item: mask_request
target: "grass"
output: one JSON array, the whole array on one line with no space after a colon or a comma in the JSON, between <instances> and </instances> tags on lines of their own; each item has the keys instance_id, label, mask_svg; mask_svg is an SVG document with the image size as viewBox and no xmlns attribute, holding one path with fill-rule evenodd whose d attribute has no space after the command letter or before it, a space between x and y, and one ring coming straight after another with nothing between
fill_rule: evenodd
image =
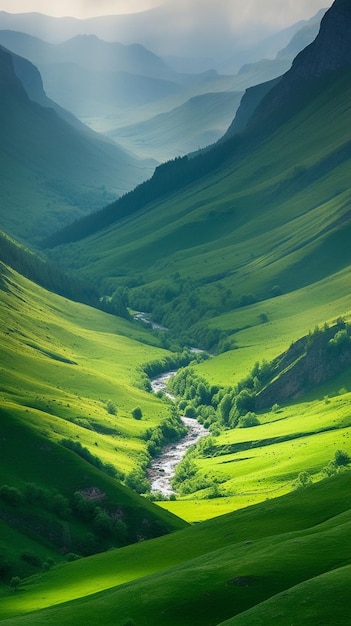
<instances>
[{"instance_id":1,"label":"grass","mask_svg":"<svg viewBox=\"0 0 351 626\"><path fill-rule=\"evenodd\" d=\"M111 505L124 508L132 534L148 535L182 527L185 523L128 490L120 483L61 445L61 440L69 439L80 444L103 463L126 475L137 467L145 465L147 459L145 431L156 426L169 415L170 406L143 389L142 365L165 355L166 351L149 342L156 341L146 330L132 323L67 300L48 292L10 270L4 279L6 288L0 292L2 323L0 342L1 358L1 426L0 459L1 485L6 484L23 492L27 483L34 483L43 489L56 490L71 502L74 492L97 487ZM13 533L13 540L3 543L3 553L20 575L25 575L28 570L19 559L20 545L37 545L39 551L49 555L55 552L57 561L65 558L65 552L60 552L61 540L58 536L53 543L46 528L51 523L61 537L64 520L58 519L47 511L38 511L25 503L18 507L6 506L3 520L8 520ZM74 543L90 529L70 515L68 521ZM118 414L112 415L106 410L109 398L116 404ZM142 408L143 418L136 421L131 414L136 405ZM34 532L35 518L43 518ZM143 520L150 525L142 531Z\"/></svg>"},{"instance_id":2,"label":"grass","mask_svg":"<svg viewBox=\"0 0 351 626\"><path fill-rule=\"evenodd\" d=\"M349 498L350 474L346 473L282 498L224 516L184 530L166 537L55 568L41 577L34 577L25 582L15 594L7 592L1 599L0 615L4 624L50 623L71 624L75 622L94 624L122 624L130 617L138 624L178 625L215 624L257 606L280 593L292 590L298 585L313 583L314 577L338 571L343 588L345 580L341 567L347 569L351 558L349 538L350 527ZM348 595L339 591L347 615L350 609ZM324 598L323 605L328 602L328 595Z\"/></svg>"},{"instance_id":3,"label":"grass","mask_svg":"<svg viewBox=\"0 0 351 626\"><path fill-rule=\"evenodd\" d=\"M294 626L298 626L304 622L314 626L320 626L320 624L331 624L335 626L342 626L350 620L351 615L350 608L345 602L351 582L351 566L346 566L316 577L293 587L287 591L281 593L251 609L223 623L219 626L284 626L288 623ZM324 601L327 596L328 602Z\"/></svg>"}]
</instances>

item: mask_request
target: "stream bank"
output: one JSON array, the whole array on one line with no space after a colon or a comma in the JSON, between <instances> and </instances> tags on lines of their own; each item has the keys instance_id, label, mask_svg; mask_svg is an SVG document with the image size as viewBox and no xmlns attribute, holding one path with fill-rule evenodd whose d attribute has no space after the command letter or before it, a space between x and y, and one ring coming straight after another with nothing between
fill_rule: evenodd
<instances>
[{"instance_id":1,"label":"stream bank","mask_svg":"<svg viewBox=\"0 0 351 626\"><path fill-rule=\"evenodd\" d=\"M188 432L179 442L170 444L164 447L161 456L153 459L147 472L149 480L151 484L151 492L160 492L163 496L168 497L175 493L171 486L171 482L174 475L176 467L183 458L189 447L197 443L201 438L209 435L209 431L195 419L182 416L181 418L188 431ZM167 381L176 374L176 370L162 374L151 381L151 386L154 393L162 391L173 401L175 397L166 392Z\"/></svg>"}]
</instances>

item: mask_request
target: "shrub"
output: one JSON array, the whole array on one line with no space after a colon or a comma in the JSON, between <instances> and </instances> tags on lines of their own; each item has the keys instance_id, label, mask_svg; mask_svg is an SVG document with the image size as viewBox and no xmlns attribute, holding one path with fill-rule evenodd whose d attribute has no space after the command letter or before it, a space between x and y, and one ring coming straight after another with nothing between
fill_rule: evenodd
<instances>
[{"instance_id":1,"label":"shrub","mask_svg":"<svg viewBox=\"0 0 351 626\"><path fill-rule=\"evenodd\" d=\"M7 485L2 485L0 488L0 498L7 503L13 506L17 506L22 503L23 498L21 493L18 489L11 487Z\"/></svg>"},{"instance_id":2,"label":"shrub","mask_svg":"<svg viewBox=\"0 0 351 626\"><path fill-rule=\"evenodd\" d=\"M304 471L299 473L298 477L295 483L295 487L298 489L300 488L304 488L312 484L312 479L310 475L307 471Z\"/></svg>"},{"instance_id":3,"label":"shrub","mask_svg":"<svg viewBox=\"0 0 351 626\"><path fill-rule=\"evenodd\" d=\"M256 414L252 412L248 412L245 416L241 417L238 424L240 428L247 428L254 427L260 425L260 422Z\"/></svg>"},{"instance_id":4,"label":"shrub","mask_svg":"<svg viewBox=\"0 0 351 626\"><path fill-rule=\"evenodd\" d=\"M140 494L145 493L150 491L150 483L144 475L141 469L135 469L128 475L125 482L126 486Z\"/></svg>"},{"instance_id":5,"label":"shrub","mask_svg":"<svg viewBox=\"0 0 351 626\"><path fill-rule=\"evenodd\" d=\"M112 415L116 415L117 413L117 409L116 405L112 400L108 400L106 404L106 409L108 413Z\"/></svg>"},{"instance_id":6,"label":"shrub","mask_svg":"<svg viewBox=\"0 0 351 626\"><path fill-rule=\"evenodd\" d=\"M135 407L132 411L132 415L134 419L139 420L142 418L142 411L140 407L138 406L139 407Z\"/></svg>"},{"instance_id":7,"label":"shrub","mask_svg":"<svg viewBox=\"0 0 351 626\"><path fill-rule=\"evenodd\" d=\"M16 576L15 576L11 578L10 582L10 586L13 591L16 591L18 588L21 582L21 581L20 577Z\"/></svg>"},{"instance_id":8,"label":"shrub","mask_svg":"<svg viewBox=\"0 0 351 626\"><path fill-rule=\"evenodd\" d=\"M337 467L344 466L345 466L351 463L351 459L350 455L346 452L342 450L337 450L335 453L334 458L334 462Z\"/></svg>"}]
</instances>

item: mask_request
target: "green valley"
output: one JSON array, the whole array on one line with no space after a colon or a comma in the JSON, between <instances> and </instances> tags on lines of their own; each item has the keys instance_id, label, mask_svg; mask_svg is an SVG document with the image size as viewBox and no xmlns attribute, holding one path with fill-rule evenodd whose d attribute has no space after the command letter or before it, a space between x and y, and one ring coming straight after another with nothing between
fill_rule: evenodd
<instances>
[{"instance_id":1,"label":"green valley","mask_svg":"<svg viewBox=\"0 0 351 626\"><path fill-rule=\"evenodd\" d=\"M6 96L0 103L0 120L21 120L27 148L13 142L13 126L7 125L1 158L7 183L29 180L38 167L37 178L2 197L3 229L0 233L0 625L209 626L336 626L350 623L351 541L351 301L350 297L351 19L350 0L336 0L323 18L317 39L297 55L290 70L280 78L248 89L231 124L230 110L237 95L226 89L229 78L212 73L182 79L160 59L146 50L78 37L56 47L55 54L73 52L85 64L100 49L103 68L112 49L133 73L131 50L157 72L183 82L177 109L169 106L174 94L147 104L148 122L135 107L132 127L121 122L114 132L131 147L157 158L188 139L190 145L222 120L224 136L212 146L159 164L150 178L108 205L110 188L97 176L88 130L78 148L71 136L67 161L63 144L57 144L55 175L74 182L74 194L67 192L67 206L73 206L76 190L92 194L90 209L100 189L106 201L92 213L84 201L70 221L59 205L52 214L45 193L53 162L46 157L50 138L67 131L70 122L29 98L8 52L0 48L0 84ZM110 140L101 139L103 177L114 180L115 161L109 163ZM208 430L206 436L183 446L187 420ZM6 38L34 46L33 39L7 33ZM214 94L202 90L211 80L224 88ZM45 141L37 137L38 119L50 133ZM19 193L28 197L28 209L23 218ZM172 474L167 491L153 476L165 479ZM309 37L311 24L291 45ZM17 231L30 248L12 239ZM33 163L27 157L36 139ZM38 228L38 221L47 217L50 222ZM246 71L260 71L258 62Z\"/></svg>"}]
</instances>

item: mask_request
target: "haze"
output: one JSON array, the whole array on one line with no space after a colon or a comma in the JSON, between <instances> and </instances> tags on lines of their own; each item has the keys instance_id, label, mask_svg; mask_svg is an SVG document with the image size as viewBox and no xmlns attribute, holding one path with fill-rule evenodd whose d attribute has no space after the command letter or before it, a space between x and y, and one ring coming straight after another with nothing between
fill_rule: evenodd
<instances>
[{"instance_id":1,"label":"haze","mask_svg":"<svg viewBox=\"0 0 351 626\"><path fill-rule=\"evenodd\" d=\"M227 11L235 20L236 25L252 24L259 23L269 29L282 28L302 19L308 19L321 8L331 6L331 0L313 0L266 0L263 9L261 0L227 0L218 3L213 0L178 0L177 4L179 8L183 6L184 12L191 12L195 9L202 12L211 14L214 8L227 6ZM0 10L15 13L38 12L56 17L71 16L82 19L102 15L114 15L141 12L160 5L175 5L174 0L28 0L0 0Z\"/></svg>"}]
</instances>

